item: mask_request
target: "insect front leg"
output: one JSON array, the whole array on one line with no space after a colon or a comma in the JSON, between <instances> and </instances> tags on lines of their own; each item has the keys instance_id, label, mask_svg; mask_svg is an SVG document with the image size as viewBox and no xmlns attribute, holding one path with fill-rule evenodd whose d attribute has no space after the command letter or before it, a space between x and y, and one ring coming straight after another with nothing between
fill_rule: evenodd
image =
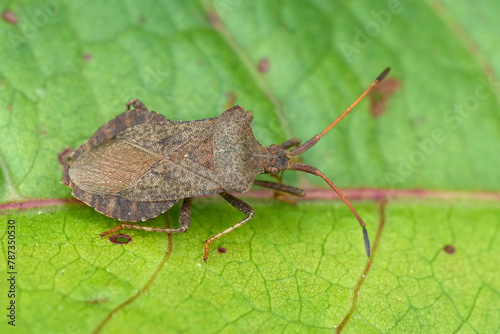
<instances>
[{"instance_id":1,"label":"insect front leg","mask_svg":"<svg viewBox=\"0 0 500 334\"><path fill-rule=\"evenodd\" d=\"M301 139L296 137L294 137L277 146L278 147L284 149L286 149L299 146L301 141ZM282 182L282 178L277 174L272 174L272 173L269 175L277 179L280 184Z\"/></svg>"},{"instance_id":2,"label":"insect front leg","mask_svg":"<svg viewBox=\"0 0 500 334\"><path fill-rule=\"evenodd\" d=\"M300 145L301 139L296 137L295 137L293 138L292 138L277 146L280 148L285 149L286 149L294 147L298 147Z\"/></svg>"},{"instance_id":3,"label":"insect front leg","mask_svg":"<svg viewBox=\"0 0 500 334\"><path fill-rule=\"evenodd\" d=\"M254 210L246 203L240 199L235 197L228 193L223 192L219 194L224 198L224 199L241 212L247 215L247 217L236 224L225 230L213 236L205 241L204 252L204 256L203 261L207 262L209 251L209 245L214 241L220 237L232 231L241 226L252 219L254 214Z\"/></svg>"},{"instance_id":4,"label":"insect front leg","mask_svg":"<svg viewBox=\"0 0 500 334\"><path fill-rule=\"evenodd\" d=\"M292 205L296 205L296 202L283 194L283 192L286 193L301 197L305 196L305 190L291 186L285 185L281 183L281 178L274 176L274 177L278 178L279 182L266 181L260 180L254 180L254 184L263 187L269 188L274 190L274 198L280 201L285 202Z\"/></svg>"},{"instance_id":5,"label":"insect front leg","mask_svg":"<svg viewBox=\"0 0 500 334\"><path fill-rule=\"evenodd\" d=\"M122 223L116 226L111 229L100 234L101 237L114 233L122 229L133 229L146 231L151 232L174 233L182 233L188 231L190 227L191 221L191 198L185 198L182 205L179 218L179 228L169 228L155 227L145 226L137 224L127 223Z\"/></svg>"},{"instance_id":6,"label":"insect front leg","mask_svg":"<svg viewBox=\"0 0 500 334\"><path fill-rule=\"evenodd\" d=\"M148 110L144 104L138 99L137 98L135 99L129 100L126 104L126 111L129 111L131 106L133 106L135 110Z\"/></svg>"}]
</instances>

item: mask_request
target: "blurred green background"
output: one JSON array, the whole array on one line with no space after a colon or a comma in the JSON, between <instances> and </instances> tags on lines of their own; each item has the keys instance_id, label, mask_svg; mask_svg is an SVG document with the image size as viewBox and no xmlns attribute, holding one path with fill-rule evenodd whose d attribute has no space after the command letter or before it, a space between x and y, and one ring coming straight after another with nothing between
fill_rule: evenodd
<instances>
[{"instance_id":1,"label":"blurred green background","mask_svg":"<svg viewBox=\"0 0 500 334\"><path fill-rule=\"evenodd\" d=\"M499 93L500 88L499 3L463 1L348 1L300 0L291 2L258 0L166 1L27 0L1 2L0 30L0 200L2 255L0 265L6 266L7 220L14 219L17 225L18 286L18 321L15 332L146 332L333 332L352 310L343 332L498 332L500 325L500 278L494 268L498 268L500 132ZM322 201L301 202L295 207L269 199L247 199L257 212L254 221L214 243L208 264L201 263L203 240L240 220L242 215L219 199L193 201L193 228L186 234L172 236L172 252L164 258L169 242L166 236L130 230L134 242L119 247L95 236L117 223L84 205L57 202L71 197L71 190L60 184L61 174L57 154L67 147L77 148L103 124L124 111L127 100L138 97L146 106L173 120L189 120L219 116L226 104L228 91L235 94L237 103L254 113L253 133L265 146L294 137L309 139L337 117L387 65L393 68L383 87L370 99L364 101L313 149L303 154L303 161L319 168L341 188L416 189L430 191L430 200L418 194L382 205L375 199L355 203L378 246L356 303L352 294L367 264L359 229L343 203ZM309 189L326 186L317 178L288 171L284 182ZM147 224L177 226L177 209ZM36 208L19 211L9 203L35 203ZM7 305L6 280L2 278L1 308ZM451 255L442 250L451 243L457 251ZM220 245L228 249L226 254L215 252Z\"/></svg>"}]
</instances>

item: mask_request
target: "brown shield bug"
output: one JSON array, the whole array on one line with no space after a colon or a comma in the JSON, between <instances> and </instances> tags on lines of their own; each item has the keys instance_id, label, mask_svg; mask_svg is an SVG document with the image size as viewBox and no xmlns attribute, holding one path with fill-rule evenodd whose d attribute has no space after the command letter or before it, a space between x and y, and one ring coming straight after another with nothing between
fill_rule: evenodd
<instances>
[{"instance_id":1,"label":"brown shield bug","mask_svg":"<svg viewBox=\"0 0 500 334\"><path fill-rule=\"evenodd\" d=\"M178 228L167 228L149 227L136 224L122 223L100 235L104 236L125 228L170 233L186 232L190 226L191 197L211 194L219 194L232 205L246 215L245 219L206 240L204 247L204 261L208 258L209 246L213 241L253 219L254 211L248 204L228 192L245 193L253 184L303 197L304 190L270 181L255 180L256 175L266 173L274 175L283 170L296 170L321 176L347 205L358 220L363 229L366 252L370 257L370 245L364 222L339 189L318 168L298 162L293 162L292 158L310 149L346 115L379 82L386 76L390 69L386 68L355 102L322 132L299 146L301 139L293 138L280 145L262 146L254 136L251 127L252 115L239 106L235 106L225 111L218 117L192 121L171 121L162 115L147 109L137 98L127 103L127 111L105 124L81 146L71 154L70 161L62 167L63 173L62 183L71 187L73 196L105 215L125 222L136 222L151 219L165 212L182 198L183 202L181 209Z\"/></svg>"}]
</instances>

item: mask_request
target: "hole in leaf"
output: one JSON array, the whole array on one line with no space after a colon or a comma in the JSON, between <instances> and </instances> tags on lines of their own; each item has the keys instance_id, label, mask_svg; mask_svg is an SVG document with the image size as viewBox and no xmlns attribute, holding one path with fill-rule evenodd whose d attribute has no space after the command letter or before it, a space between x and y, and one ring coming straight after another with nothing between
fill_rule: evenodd
<instances>
[{"instance_id":1,"label":"hole in leaf","mask_svg":"<svg viewBox=\"0 0 500 334\"><path fill-rule=\"evenodd\" d=\"M112 235L109 239L112 243L119 244L127 244L132 241L132 238L130 236L122 234L117 234L119 235Z\"/></svg>"}]
</instances>

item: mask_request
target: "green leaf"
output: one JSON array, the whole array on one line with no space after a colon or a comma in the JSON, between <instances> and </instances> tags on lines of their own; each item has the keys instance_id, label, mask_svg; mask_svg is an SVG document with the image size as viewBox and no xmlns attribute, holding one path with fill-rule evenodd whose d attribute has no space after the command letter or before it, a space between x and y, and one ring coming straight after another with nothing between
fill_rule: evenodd
<instances>
[{"instance_id":1,"label":"green leaf","mask_svg":"<svg viewBox=\"0 0 500 334\"><path fill-rule=\"evenodd\" d=\"M386 205L384 226L379 223L379 204L357 204L360 214L367 220L371 238L375 245L371 266L361 287L357 302L353 304L353 289L361 279L367 265L360 230L344 205L324 202L302 203L293 211L287 204L270 204L268 200L249 200L258 213L251 223L214 243L207 263L201 263L204 240L242 218L241 214L220 201L203 199L194 202L191 229L185 234L173 235L171 253L166 235L136 231L126 231L133 241L126 245L118 245L98 237L99 233L115 225L116 221L89 210L83 205L8 213L6 218L16 220L18 272L19 327L26 331L41 332L48 327L54 332L90 332L109 316L103 332L137 332L148 330L155 332L279 332L284 331L329 332L340 324L353 305L357 306L345 329L349 332L452 332L459 328L466 331L495 332L500 324L498 313L500 280L494 268L498 267L500 206L478 202L450 204L439 201L417 204L399 202ZM147 223L154 226L165 226L178 218L176 212ZM226 253L218 253L217 247L225 247ZM2 235L4 249L8 236Z\"/></svg>"},{"instance_id":2,"label":"green leaf","mask_svg":"<svg viewBox=\"0 0 500 334\"><path fill-rule=\"evenodd\" d=\"M6 268L0 282L0 306L5 310L1 329L23 333L154 332L312 332L333 332L343 323L343 332L475 332L488 333L500 330L498 258L500 159L499 68L497 3L389 1L385 2L300 0L291 2L226 0L203 1L9 1L1 3L0 40L0 237L2 252L0 267ZM370 261L365 257L361 230L344 203L325 201L333 196L320 178L295 172L284 173L284 183L304 186L313 196L293 207L254 192L245 199L256 211L253 221L213 242L208 263L201 263L204 240L243 219L241 214L219 199L193 199L192 228L185 234L171 236L124 229L133 241L119 246L97 236L117 223L85 205L71 202L71 190L60 183L61 173L57 155L67 147L77 148L106 122L124 111L126 101L136 98L174 121L217 117L233 92L237 103L254 113L253 132L263 145L278 144L294 136L307 140L331 123L389 65L392 69L384 87L394 90L377 118L367 98L350 114L301 159L319 168L341 188L364 188L347 192L357 210L366 222L374 250ZM9 297L9 242L10 220L15 221L15 299ZM178 227L178 206L145 225ZM11 299L16 301L16 328L8 326L5 315ZM18 23L8 23L5 9L17 15Z\"/></svg>"}]
</instances>

